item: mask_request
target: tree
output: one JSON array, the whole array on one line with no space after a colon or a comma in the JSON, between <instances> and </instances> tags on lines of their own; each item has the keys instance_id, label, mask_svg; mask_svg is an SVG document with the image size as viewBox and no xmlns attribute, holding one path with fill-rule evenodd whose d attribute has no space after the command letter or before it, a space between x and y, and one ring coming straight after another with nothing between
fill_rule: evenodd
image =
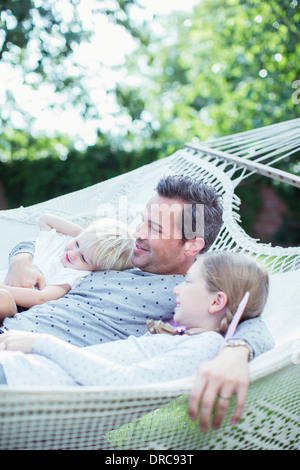
<instances>
[{"instance_id":1,"label":"tree","mask_svg":"<svg viewBox=\"0 0 300 470\"><path fill-rule=\"evenodd\" d=\"M257 0L200 0L189 17L177 14L167 18L159 33L152 36L149 49L141 48L128 57L127 65L131 82L119 83L117 93L119 103L131 118L133 133L137 121L141 120L151 133L151 138L168 139L177 139L181 144L196 137L203 141L208 137L235 133L298 117L299 109L293 102L293 82L300 78L300 13L297 1L275 0L264 2Z\"/></svg>"},{"instance_id":2,"label":"tree","mask_svg":"<svg viewBox=\"0 0 300 470\"><path fill-rule=\"evenodd\" d=\"M0 209L7 207L29 206L61 195L75 191L132 170L155 160L158 152L151 148L145 148L140 151L122 149L118 144L110 142L105 135L99 137L97 145L88 147L83 151L72 149L69 141L62 137L53 138L43 137L34 138L20 130L5 135L5 152L6 160L4 164L0 159ZM1 199L2 191L5 201L5 206L1 207Z\"/></svg>"},{"instance_id":3,"label":"tree","mask_svg":"<svg viewBox=\"0 0 300 470\"><path fill-rule=\"evenodd\" d=\"M103 15L120 27L125 28L128 33L143 43L147 42L147 27L139 29L130 16L131 7L140 5L137 0L113 0L109 2L97 0L90 2L82 0L0 0L0 59L1 73L5 74L6 70L5 66L12 66L18 70L24 84L36 90L46 86L50 87L52 98L48 106L64 108L71 105L84 117L100 118L101 112L95 105L93 98L86 82L87 71L86 66L81 64L77 57L76 52L84 43L88 44L94 33L93 29L88 29L83 22L82 12L88 10L92 17L98 14ZM12 93L6 92L5 106L0 111L0 123L10 126L12 112L19 109L19 104ZM31 131L32 121L32 116L29 111L23 120L25 128ZM100 88L102 86L101 65L98 63L100 72L98 76ZM99 48L108 46L100 43Z\"/></svg>"},{"instance_id":4,"label":"tree","mask_svg":"<svg viewBox=\"0 0 300 470\"><path fill-rule=\"evenodd\" d=\"M149 140L169 143L169 153L183 146L186 141L205 140L210 137L228 135L299 117L299 105L293 97L295 90L293 86L300 78L300 12L297 0L271 0L265 3L258 0L200 0L191 16L173 15L167 18L158 33L156 27L148 49L141 48L128 57L127 62L129 80L118 84L116 97L124 112L132 120L127 133L135 142L142 128L147 131ZM299 242L299 196L296 188L275 185L277 193L288 202L290 212L276 241L290 243ZM247 222L249 207L253 207L256 215L260 201L257 194L253 195L253 185L270 184L270 180L257 178L238 190L246 208L243 217L248 233L255 235ZM282 165L285 170L299 173L299 154Z\"/></svg>"}]
</instances>

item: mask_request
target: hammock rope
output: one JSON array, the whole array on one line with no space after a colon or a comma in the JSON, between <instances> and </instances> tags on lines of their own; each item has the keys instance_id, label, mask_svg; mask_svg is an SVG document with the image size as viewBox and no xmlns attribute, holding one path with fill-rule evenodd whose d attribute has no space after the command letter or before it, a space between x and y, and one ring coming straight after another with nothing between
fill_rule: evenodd
<instances>
[{"instance_id":1,"label":"hammock rope","mask_svg":"<svg viewBox=\"0 0 300 470\"><path fill-rule=\"evenodd\" d=\"M173 155L131 172L82 190L25 208L20 208L1 212L0 269L7 268L7 253L19 241L36 237L38 218L44 212L53 212L83 225L100 216L105 208L114 206L118 209L117 215L123 215L120 201L127 198L126 217L129 224L136 225L141 209L151 196L160 177L167 174L185 174L204 181L222 194L224 209L224 224L212 249L247 252L264 263L270 274L270 296L263 316L275 340L275 348L250 362L250 387L242 423L233 428L228 422L233 409L233 401L222 429L201 434L196 423L192 423L187 417L187 399L191 385L189 380L145 386L114 389L102 387L68 387L45 391L34 388L20 390L4 386L0 387L1 406L0 413L0 449L168 449L178 450L217 449L300 449L299 429L300 415L300 368L300 304L298 298L300 279L300 247L275 247L253 239L241 229L239 211L240 201L234 192L237 185L254 173L260 173L276 180L300 187L300 176L275 168L277 162L293 161L299 165L300 133L300 118L290 121L204 142L200 144L190 143Z\"/></svg>"}]
</instances>

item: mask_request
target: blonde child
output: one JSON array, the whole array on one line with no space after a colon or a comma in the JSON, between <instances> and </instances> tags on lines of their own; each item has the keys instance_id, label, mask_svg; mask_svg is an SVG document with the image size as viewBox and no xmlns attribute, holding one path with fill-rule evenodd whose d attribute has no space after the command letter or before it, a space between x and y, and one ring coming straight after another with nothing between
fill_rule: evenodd
<instances>
[{"instance_id":1,"label":"blonde child","mask_svg":"<svg viewBox=\"0 0 300 470\"><path fill-rule=\"evenodd\" d=\"M181 327L181 331L169 325L155 322L149 322L149 331L142 337L131 336L127 339L83 348L78 348L49 335L10 331L0 336L0 349L7 350L0 353L4 383L11 385L108 385L112 386L145 384L153 382L162 382L193 376L201 363L212 359L225 344L224 336L231 326L236 310L247 292L249 296L241 321L259 316L263 311L268 295L268 274L254 260L241 254L223 253L207 253L200 256L188 272L185 281L174 290L176 297L175 322ZM20 355L14 351L20 351L27 354Z\"/></svg>"},{"instance_id":2,"label":"blonde child","mask_svg":"<svg viewBox=\"0 0 300 470\"><path fill-rule=\"evenodd\" d=\"M49 214L45 214L40 219L40 230L36 240L35 252L33 262L40 270L45 277L46 285L43 289L18 287L0 285L0 321L9 316L14 316L19 309L27 309L33 306L57 299L67 294L81 279L92 271L99 270L122 270L132 267L131 258L134 240L122 223L114 219L106 218L100 219L92 223L85 229L78 225L56 216Z\"/></svg>"}]
</instances>

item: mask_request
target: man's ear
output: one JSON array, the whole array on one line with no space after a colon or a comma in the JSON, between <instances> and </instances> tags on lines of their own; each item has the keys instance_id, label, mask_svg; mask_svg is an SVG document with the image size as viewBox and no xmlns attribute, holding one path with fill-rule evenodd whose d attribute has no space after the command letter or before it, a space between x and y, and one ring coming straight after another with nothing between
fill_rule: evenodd
<instances>
[{"instance_id":1,"label":"man's ear","mask_svg":"<svg viewBox=\"0 0 300 470\"><path fill-rule=\"evenodd\" d=\"M210 313L213 314L221 312L226 306L228 302L228 299L227 294L222 291L218 291L213 297L213 299L210 306Z\"/></svg>"},{"instance_id":2,"label":"man's ear","mask_svg":"<svg viewBox=\"0 0 300 470\"><path fill-rule=\"evenodd\" d=\"M204 248L205 244L204 238L196 237L194 239L188 240L185 243L185 255L189 257L191 257L195 256Z\"/></svg>"}]
</instances>

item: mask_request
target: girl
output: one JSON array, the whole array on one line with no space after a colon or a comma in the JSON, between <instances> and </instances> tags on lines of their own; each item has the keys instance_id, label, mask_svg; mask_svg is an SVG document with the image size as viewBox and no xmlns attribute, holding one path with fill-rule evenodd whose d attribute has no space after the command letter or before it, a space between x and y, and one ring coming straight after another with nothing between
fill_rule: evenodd
<instances>
[{"instance_id":1,"label":"girl","mask_svg":"<svg viewBox=\"0 0 300 470\"><path fill-rule=\"evenodd\" d=\"M254 261L243 254L222 253L208 253L200 256L188 272L185 281L174 290L176 297L175 322L183 328L179 330L168 325L150 322L148 332L143 336L138 338L131 336L127 339L84 348L78 348L48 335L10 331L0 336L0 363L3 369L3 382L12 385L108 385L112 386L125 385L134 385L173 380L193 375L201 363L212 359L224 345L224 336L235 312L245 293L249 292L249 299L243 314L242 320L260 316L266 302L268 293L268 274Z\"/></svg>"},{"instance_id":2,"label":"girl","mask_svg":"<svg viewBox=\"0 0 300 470\"><path fill-rule=\"evenodd\" d=\"M0 285L0 321L9 316L14 316L18 310L25 309L62 297L84 277L92 271L99 270L122 270L132 267L131 258L134 242L133 238L122 223L114 219L104 218L94 222L84 229L78 225L56 216L47 213L40 218L40 231L37 237L33 262L38 267L45 277L46 285L43 289L17 287Z\"/></svg>"}]
</instances>

